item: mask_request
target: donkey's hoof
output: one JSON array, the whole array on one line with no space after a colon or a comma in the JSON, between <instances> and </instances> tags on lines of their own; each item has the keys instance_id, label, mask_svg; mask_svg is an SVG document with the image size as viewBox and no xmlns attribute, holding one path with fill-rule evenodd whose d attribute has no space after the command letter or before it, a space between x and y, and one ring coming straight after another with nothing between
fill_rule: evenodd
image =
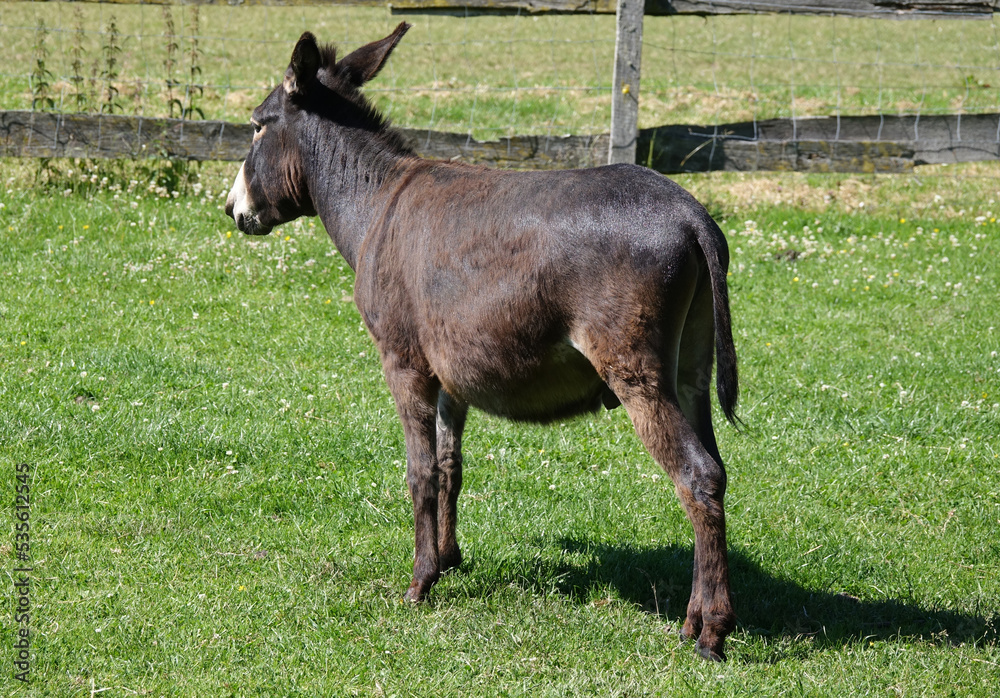
<instances>
[{"instance_id":1,"label":"donkey's hoof","mask_svg":"<svg viewBox=\"0 0 1000 698\"><path fill-rule=\"evenodd\" d=\"M698 642L696 645L696 649L701 657L707 660L715 662L724 662L728 660L721 648L717 651L705 646Z\"/></svg>"},{"instance_id":2,"label":"donkey's hoof","mask_svg":"<svg viewBox=\"0 0 1000 698\"><path fill-rule=\"evenodd\" d=\"M700 634L700 628L696 629L690 621L686 621L679 632L679 636L682 641L695 640Z\"/></svg>"},{"instance_id":3,"label":"donkey's hoof","mask_svg":"<svg viewBox=\"0 0 1000 698\"><path fill-rule=\"evenodd\" d=\"M403 598L403 601L414 604L418 604L423 602L426 600L427 594L420 585L415 582L410 585L410 586Z\"/></svg>"}]
</instances>

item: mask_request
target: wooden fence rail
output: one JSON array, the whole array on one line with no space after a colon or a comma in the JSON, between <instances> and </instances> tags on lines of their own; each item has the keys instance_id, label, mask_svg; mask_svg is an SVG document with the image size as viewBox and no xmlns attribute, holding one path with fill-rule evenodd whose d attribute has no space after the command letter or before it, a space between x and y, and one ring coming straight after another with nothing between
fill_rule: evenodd
<instances>
[{"instance_id":1,"label":"wooden fence rail","mask_svg":"<svg viewBox=\"0 0 1000 698\"><path fill-rule=\"evenodd\" d=\"M905 19L918 18L966 18L987 19L1000 10L1000 0L645 0L645 14L652 16L686 15L771 14L787 13L830 16L835 15ZM471 14L480 13L534 13L615 14L618 0L62 0L69 2L164 5L260 5L281 6L326 5L388 7L394 12Z\"/></svg>"},{"instance_id":2,"label":"wooden fence rail","mask_svg":"<svg viewBox=\"0 0 1000 698\"><path fill-rule=\"evenodd\" d=\"M644 14L651 16L692 15L770 14L835 15L904 19L921 18L972 18L987 19L1000 10L1000 0L655 0L646 0ZM457 14L476 12L578 13L615 14L617 0L392 0L389 4L394 12L449 12Z\"/></svg>"},{"instance_id":3,"label":"wooden fence rail","mask_svg":"<svg viewBox=\"0 0 1000 698\"><path fill-rule=\"evenodd\" d=\"M1000 113L958 116L889 116L785 119L708 126L672 125L639 131L636 160L664 173L714 171L795 170L809 172L906 172L919 165L1000 159ZM235 161L245 158L253 135L249 125L214 121L189 121L109 115L74 115L21 111L0 112L0 156L107 158L158 158ZM401 128L412 148L425 157L463 160L513 168L540 169L589 166L607 162L609 135L552 137L521 136L491 141L477 141L465 135Z\"/></svg>"}]
</instances>

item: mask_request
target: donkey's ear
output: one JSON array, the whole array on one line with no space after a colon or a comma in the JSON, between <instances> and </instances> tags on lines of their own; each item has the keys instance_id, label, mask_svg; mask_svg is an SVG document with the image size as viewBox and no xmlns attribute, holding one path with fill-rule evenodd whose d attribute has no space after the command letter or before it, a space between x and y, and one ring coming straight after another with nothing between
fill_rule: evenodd
<instances>
[{"instance_id":1,"label":"donkey's ear","mask_svg":"<svg viewBox=\"0 0 1000 698\"><path fill-rule=\"evenodd\" d=\"M317 74L321 61L319 49L314 34L305 31L300 38L294 48L289 66L284 77L283 85L286 92L289 96L304 95L307 91L309 86Z\"/></svg>"},{"instance_id":2,"label":"donkey's ear","mask_svg":"<svg viewBox=\"0 0 1000 698\"><path fill-rule=\"evenodd\" d=\"M340 60L337 65L352 84L359 87L376 76L385 64L390 54L411 25L402 21L390 35L380 40L368 44L357 49Z\"/></svg>"}]
</instances>

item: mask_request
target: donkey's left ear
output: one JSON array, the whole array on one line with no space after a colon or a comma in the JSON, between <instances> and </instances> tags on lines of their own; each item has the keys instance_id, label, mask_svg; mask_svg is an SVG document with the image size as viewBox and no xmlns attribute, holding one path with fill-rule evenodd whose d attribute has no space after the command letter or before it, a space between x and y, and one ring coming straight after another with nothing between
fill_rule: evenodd
<instances>
[{"instance_id":1,"label":"donkey's left ear","mask_svg":"<svg viewBox=\"0 0 1000 698\"><path fill-rule=\"evenodd\" d=\"M305 31L300 38L294 48L289 66L284 77L283 86L287 94L291 96L300 96L305 94L318 71L320 64L320 52L314 34Z\"/></svg>"},{"instance_id":2,"label":"donkey's left ear","mask_svg":"<svg viewBox=\"0 0 1000 698\"><path fill-rule=\"evenodd\" d=\"M337 63L337 67L341 69L351 83L359 87L376 76L385 64L390 54L411 25L402 21L389 36L361 47L346 56Z\"/></svg>"}]
</instances>

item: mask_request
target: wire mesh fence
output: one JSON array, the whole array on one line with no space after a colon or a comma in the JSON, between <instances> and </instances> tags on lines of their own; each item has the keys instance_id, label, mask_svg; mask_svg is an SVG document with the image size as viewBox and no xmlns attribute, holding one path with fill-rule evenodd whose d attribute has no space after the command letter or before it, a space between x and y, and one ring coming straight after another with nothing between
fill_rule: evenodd
<instances>
[{"instance_id":1,"label":"wire mesh fence","mask_svg":"<svg viewBox=\"0 0 1000 698\"><path fill-rule=\"evenodd\" d=\"M643 120L646 127L661 123L711 123L800 117L982 113L996 111L1000 103L1000 34L995 16L987 21L925 20L897 21L839 16L749 15L700 18L687 16L646 18L643 72Z\"/></svg>"},{"instance_id":2,"label":"wire mesh fence","mask_svg":"<svg viewBox=\"0 0 1000 698\"><path fill-rule=\"evenodd\" d=\"M0 108L245 121L251 109L281 77L295 39L306 29L346 50L383 35L401 20L386 9L362 7L246 7L40 3L0 3L0 27L13 60L0 69ZM414 16L405 47L367 92L399 125L471 134L486 139L515 134L585 133L606 130L609 110L610 65L614 44L613 18L606 15L572 16L541 15L516 17L469 17Z\"/></svg>"}]
</instances>

